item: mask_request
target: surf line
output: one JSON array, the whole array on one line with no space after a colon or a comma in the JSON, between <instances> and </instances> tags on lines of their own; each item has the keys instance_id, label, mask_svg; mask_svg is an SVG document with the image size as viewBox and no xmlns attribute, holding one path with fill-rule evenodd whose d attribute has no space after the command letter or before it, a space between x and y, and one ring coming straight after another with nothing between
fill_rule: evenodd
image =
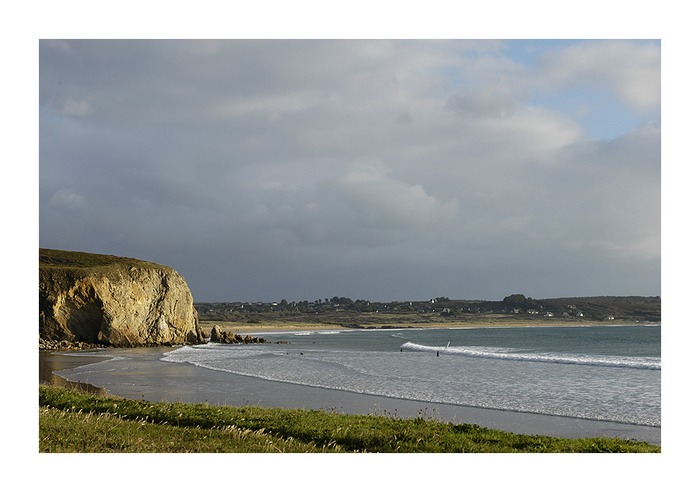
<instances>
[{"instance_id":1,"label":"surf line","mask_svg":"<svg viewBox=\"0 0 700 492\"><path fill-rule=\"evenodd\" d=\"M450 344L450 341L448 341L446 346L445 349L448 349ZM439 349L437 352L437 357L439 357L440 353Z\"/></svg>"}]
</instances>

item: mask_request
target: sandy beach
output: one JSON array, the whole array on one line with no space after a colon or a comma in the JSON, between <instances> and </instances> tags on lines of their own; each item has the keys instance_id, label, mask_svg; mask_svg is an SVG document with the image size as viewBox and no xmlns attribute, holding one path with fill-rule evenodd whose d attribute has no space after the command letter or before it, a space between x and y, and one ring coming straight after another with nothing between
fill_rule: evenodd
<instances>
[{"instance_id":1,"label":"sandy beach","mask_svg":"<svg viewBox=\"0 0 700 492\"><path fill-rule=\"evenodd\" d=\"M329 330L346 330L351 328L340 325L333 324L311 323L251 323L251 324L220 321L200 321L200 326L205 334L209 334L214 325L220 326L223 330L235 333L245 334L258 333L289 332L318 331Z\"/></svg>"},{"instance_id":2,"label":"sandy beach","mask_svg":"<svg viewBox=\"0 0 700 492\"><path fill-rule=\"evenodd\" d=\"M410 328L433 329L444 329L449 328L472 329L490 328L497 329L554 326L561 327L607 326L616 325L610 322L573 322L551 321L544 319L514 319L510 318L506 321L484 317L483 320L468 323L460 322L401 324L390 324L391 328L405 329ZM304 323L272 322L246 323L222 321L210 321L206 320L199 323L205 334L209 334L214 325L220 326L223 330L243 334L258 334L280 332L294 332L340 330L358 329L339 324L321 323ZM638 323L620 323L619 326L632 326L639 325ZM388 326L374 326L373 329L382 329Z\"/></svg>"}]
</instances>

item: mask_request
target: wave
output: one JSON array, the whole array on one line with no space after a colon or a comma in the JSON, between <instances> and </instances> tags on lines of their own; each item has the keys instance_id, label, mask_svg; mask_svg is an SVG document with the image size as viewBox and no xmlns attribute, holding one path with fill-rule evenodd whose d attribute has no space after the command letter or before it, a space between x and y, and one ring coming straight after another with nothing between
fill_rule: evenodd
<instances>
[{"instance_id":1,"label":"wave","mask_svg":"<svg viewBox=\"0 0 700 492\"><path fill-rule=\"evenodd\" d=\"M286 332L278 332L277 334L283 333L286 334L290 334L295 336L299 336L322 335L329 335L340 334L340 331L334 330L312 330L314 331Z\"/></svg>"},{"instance_id":2,"label":"wave","mask_svg":"<svg viewBox=\"0 0 700 492\"><path fill-rule=\"evenodd\" d=\"M114 358L115 356L109 353L101 353L98 351L104 349L97 349L97 351L71 352L63 352L61 355L68 357L80 357L101 358Z\"/></svg>"},{"instance_id":3,"label":"wave","mask_svg":"<svg viewBox=\"0 0 700 492\"><path fill-rule=\"evenodd\" d=\"M637 369L660 370L661 366L660 358L652 357L636 357L576 354L544 353L522 353L514 352L513 349L486 347L460 346L445 347L420 345L412 342L402 344L401 349L424 352L438 352L442 354L450 354L470 357L518 361L549 363L569 364L626 368Z\"/></svg>"}]
</instances>

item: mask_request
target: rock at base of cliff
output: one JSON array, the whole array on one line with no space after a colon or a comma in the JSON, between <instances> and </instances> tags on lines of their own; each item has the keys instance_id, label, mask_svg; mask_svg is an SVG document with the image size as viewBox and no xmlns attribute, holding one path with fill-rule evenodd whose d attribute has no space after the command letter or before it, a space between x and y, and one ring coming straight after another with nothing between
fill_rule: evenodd
<instances>
[{"instance_id":1,"label":"rock at base of cliff","mask_svg":"<svg viewBox=\"0 0 700 492\"><path fill-rule=\"evenodd\" d=\"M214 343L231 344L265 343L266 343L264 339L260 337L254 337L247 335L244 337L238 334L235 334L224 331L219 325L214 325L211 331L210 338L210 342Z\"/></svg>"}]
</instances>

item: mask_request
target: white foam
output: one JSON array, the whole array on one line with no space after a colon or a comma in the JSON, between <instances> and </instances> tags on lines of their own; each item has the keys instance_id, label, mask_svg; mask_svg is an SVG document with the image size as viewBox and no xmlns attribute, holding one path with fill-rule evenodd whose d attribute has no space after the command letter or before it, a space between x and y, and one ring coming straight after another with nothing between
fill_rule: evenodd
<instances>
[{"instance_id":1,"label":"white foam","mask_svg":"<svg viewBox=\"0 0 700 492\"><path fill-rule=\"evenodd\" d=\"M409 342L401 345L403 354L395 347L392 352L345 350L314 348L299 341L297 346L243 345L223 345L213 344L182 347L164 354L160 360L166 362L189 363L199 367L272 381L367 394L432 402L635 423L647 425L659 425L658 395L654 385L649 393L645 387L657 380L660 373L653 370L631 371L624 375L610 375L607 369L596 370L589 366L609 366L622 369L660 369L660 358L585 355L535 352L524 353L512 348L450 345L432 346ZM499 361L534 362L523 366L517 371L498 371ZM567 386L559 385L561 374L566 374ZM436 350L440 352L440 358L434 357ZM554 364L570 365L555 368ZM609 384L610 379L621 384ZM463 357L474 359L467 362Z\"/></svg>"},{"instance_id":2,"label":"white foam","mask_svg":"<svg viewBox=\"0 0 700 492\"><path fill-rule=\"evenodd\" d=\"M518 353L511 349L488 347L454 346L450 347L428 346L407 342L400 347L405 350L439 352L445 354L450 354L474 357L518 361L602 366L657 370L661 370L661 363L660 358L652 357L628 357L622 356L588 355L549 353Z\"/></svg>"}]
</instances>

